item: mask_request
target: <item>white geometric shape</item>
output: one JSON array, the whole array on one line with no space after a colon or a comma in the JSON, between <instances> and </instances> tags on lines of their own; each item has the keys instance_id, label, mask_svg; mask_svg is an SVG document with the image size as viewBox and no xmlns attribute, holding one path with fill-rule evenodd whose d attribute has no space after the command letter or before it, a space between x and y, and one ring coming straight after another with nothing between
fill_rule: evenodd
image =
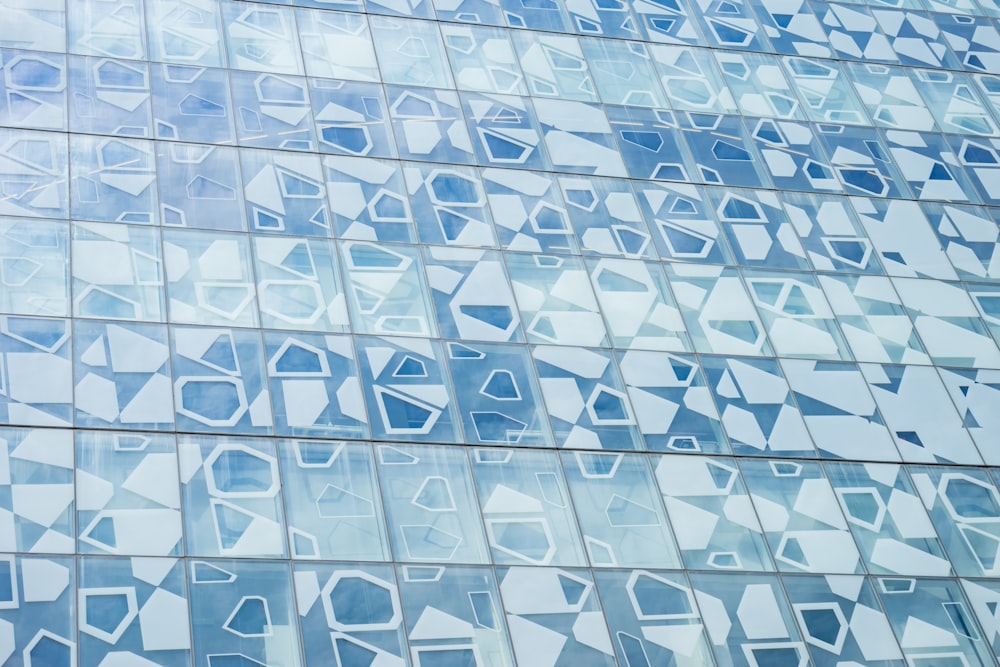
<instances>
[{"instance_id":1,"label":"white geometric shape","mask_svg":"<svg viewBox=\"0 0 1000 667\"><path fill-rule=\"evenodd\" d=\"M409 634L409 639L413 641L426 640L459 639L473 638L477 635L474 626L470 623L432 606L428 605L423 610Z\"/></svg>"},{"instance_id":2,"label":"white geometric shape","mask_svg":"<svg viewBox=\"0 0 1000 667\"><path fill-rule=\"evenodd\" d=\"M614 650L603 613L599 611L585 611L578 614L572 628L574 637L579 643L609 655L614 655Z\"/></svg>"},{"instance_id":3,"label":"white geometric shape","mask_svg":"<svg viewBox=\"0 0 1000 667\"><path fill-rule=\"evenodd\" d=\"M78 600L79 627L81 631L112 645L119 640L138 613L135 591L133 587L109 587L103 588L78 589ZM94 626L88 622L89 604L90 599L101 597L124 597L126 602L125 613L110 630Z\"/></svg>"},{"instance_id":4,"label":"white geometric shape","mask_svg":"<svg viewBox=\"0 0 1000 667\"><path fill-rule=\"evenodd\" d=\"M361 570L336 570L322 589L320 594L329 629L348 632L361 631L394 630L400 625L402 616L398 595L396 587ZM337 618L331 595L340 582L353 579L362 580L386 593L391 607L391 615L381 621L370 623L345 622Z\"/></svg>"},{"instance_id":5,"label":"white geometric shape","mask_svg":"<svg viewBox=\"0 0 1000 667\"><path fill-rule=\"evenodd\" d=\"M243 596L223 624L221 628L242 638L265 637L269 637L273 635L273 629L268 602L266 598L259 596ZM234 627L233 623L248 604L259 605L263 612L263 622L259 631L245 632Z\"/></svg>"},{"instance_id":6,"label":"white geometric shape","mask_svg":"<svg viewBox=\"0 0 1000 667\"><path fill-rule=\"evenodd\" d=\"M774 590L769 584L753 584L745 586L737 611L737 616L747 638L752 640L763 639L784 639L789 637Z\"/></svg>"},{"instance_id":7,"label":"white geometric shape","mask_svg":"<svg viewBox=\"0 0 1000 667\"><path fill-rule=\"evenodd\" d=\"M566 636L541 625L516 615L508 615L507 623L513 649L518 663L540 667L554 667L568 639Z\"/></svg>"},{"instance_id":8,"label":"white geometric shape","mask_svg":"<svg viewBox=\"0 0 1000 667\"><path fill-rule=\"evenodd\" d=\"M266 498L273 497L277 494L280 487L280 480L276 459L260 452L246 445L235 443L228 443L217 446L210 454L203 464L208 492L213 496L221 498ZM220 489L217 483L215 467L221 456L229 452L239 452L253 459L263 462L268 472L268 484L263 490L241 491L227 491ZM241 470L239 466L227 466L218 474L237 479Z\"/></svg>"},{"instance_id":9,"label":"white geometric shape","mask_svg":"<svg viewBox=\"0 0 1000 667\"><path fill-rule=\"evenodd\" d=\"M162 588L156 588L143 605L138 614L143 647L144 651L169 650L186 650L190 648L190 624L187 601L183 598Z\"/></svg>"}]
</instances>

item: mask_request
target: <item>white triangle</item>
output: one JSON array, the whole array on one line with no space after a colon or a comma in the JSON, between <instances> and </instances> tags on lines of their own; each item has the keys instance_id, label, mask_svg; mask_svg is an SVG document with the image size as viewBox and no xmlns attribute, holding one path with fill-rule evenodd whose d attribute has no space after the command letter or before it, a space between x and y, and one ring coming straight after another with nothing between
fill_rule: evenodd
<instances>
[{"instance_id":1,"label":"white triangle","mask_svg":"<svg viewBox=\"0 0 1000 667\"><path fill-rule=\"evenodd\" d=\"M174 472L177 467L176 455L169 453L152 453L146 455L122 484L122 488L166 507L178 509L180 505L179 491Z\"/></svg>"},{"instance_id":2,"label":"white triangle","mask_svg":"<svg viewBox=\"0 0 1000 667\"><path fill-rule=\"evenodd\" d=\"M174 558L134 557L130 559L131 565L132 575L137 579L153 586L159 586L170 572L178 560Z\"/></svg>"},{"instance_id":3,"label":"white triangle","mask_svg":"<svg viewBox=\"0 0 1000 667\"><path fill-rule=\"evenodd\" d=\"M95 511L103 509L112 498L114 494L114 486L111 482L83 470L76 470L76 501L78 510Z\"/></svg>"},{"instance_id":4,"label":"white triangle","mask_svg":"<svg viewBox=\"0 0 1000 667\"><path fill-rule=\"evenodd\" d=\"M16 484L11 486L13 504L13 510L16 516L26 519L46 527L51 527L55 522L72 503L74 491L72 484Z\"/></svg>"},{"instance_id":5,"label":"white triangle","mask_svg":"<svg viewBox=\"0 0 1000 667\"><path fill-rule=\"evenodd\" d=\"M80 358L83 363L93 367L104 367L107 363L107 357L104 344L104 337L100 336L84 351Z\"/></svg>"},{"instance_id":6,"label":"white triangle","mask_svg":"<svg viewBox=\"0 0 1000 667\"><path fill-rule=\"evenodd\" d=\"M904 650L914 648L939 648L959 645L958 641L952 632L926 622L920 619L910 616L906 621L901 642L901 646Z\"/></svg>"},{"instance_id":7,"label":"white triangle","mask_svg":"<svg viewBox=\"0 0 1000 667\"><path fill-rule=\"evenodd\" d=\"M424 610L410 633L410 640L428 640L472 638L475 634L474 627L468 622L449 614L434 607L428 606Z\"/></svg>"},{"instance_id":8,"label":"white triangle","mask_svg":"<svg viewBox=\"0 0 1000 667\"><path fill-rule=\"evenodd\" d=\"M381 374L388 364L394 353L393 348L375 347L367 347L365 352L373 377L377 378Z\"/></svg>"},{"instance_id":9,"label":"white triangle","mask_svg":"<svg viewBox=\"0 0 1000 667\"><path fill-rule=\"evenodd\" d=\"M73 469L73 447L72 432L66 431L32 430L10 454L12 458L69 469Z\"/></svg>"},{"instance_id":10,"label":"white triangle","mask_svg":"<svg viewBox=\"0 0 1000 667\"><path fill-rule=\"evenodd\" d=\"M483 510L483 514L510 513L537 513L543 511L541 502L534 498L504 485L500 484L494 490L485 504Z\"/></svg>"}]
</instances>

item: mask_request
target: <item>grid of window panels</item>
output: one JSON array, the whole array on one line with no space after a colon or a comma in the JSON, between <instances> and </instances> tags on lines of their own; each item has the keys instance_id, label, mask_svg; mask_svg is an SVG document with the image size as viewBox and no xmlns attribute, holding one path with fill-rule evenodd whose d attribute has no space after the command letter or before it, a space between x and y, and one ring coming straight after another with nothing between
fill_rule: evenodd
<instances>
[{"instance_id":1,"label":"grid of window panels","mask_svg":"<svg viewBox=\"0 0 1000 667\"><path fill-rule=\"evenodd\" d=\"M0 664L22 667L973 667L996 664L1000 646L1000 258L1000 0L332 0L0 0Z\"/></svg>"}]
</instances>

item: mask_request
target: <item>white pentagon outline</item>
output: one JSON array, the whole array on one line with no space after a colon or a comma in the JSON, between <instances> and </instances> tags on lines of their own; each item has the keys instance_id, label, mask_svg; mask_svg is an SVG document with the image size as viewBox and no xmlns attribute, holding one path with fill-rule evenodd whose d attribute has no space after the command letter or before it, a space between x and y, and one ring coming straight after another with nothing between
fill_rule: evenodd
<instances>
[{"instance_id":1,"label":"white pentagon outline","mask_svg":"<svg viewBox=\"0 0 1000 667\"><path fill-rule=\"evenodd\" d=\"M965 517L958 513L946 492L948 486L954 480L961 480L986 490L992 497L996 506L1000 508L1000 495L994 487L963 473L945 472L941 477L938 484L938 494L949 516L957 523L995 523L1000 522L1000 516L986 517Z\"/></svg>"},{"instance_id":2,"label":"white pentagon outline","mask_svg":"<svg viewBox=\"0 0 1000 667\"><path fill-rule=\"evenodd\" d=\"M602 383L598 383L594 388L585 403L585 408L593 424L600 426L628 426L636 423L626 394ZM601 393L606 393L618 398L627 415L623 418L607 419L598 417L594 405Z\"/></svg>"},{"instance_id":3,"label":"white pentagon outline","mask_svg":"<svg viewBox=\"0 0 1000 667\"><path fill-rule=\"evenodd\" d=\"M430 512L452 512L457 511L456 502L447 477L431 475L425 478L418 489L410 500L410 504ZM446 509L432 508L418 503L417 500L427 486L433 479L442 482L447 493L449 505Z\"/></svg>"},{"instance_id":4,"label":"white pentagon outline","mask_svg":"<svg viewBox=\"0 0 1000 667\"><path fill-rule=\"evenodd\" d=\"M266 363L269 377L331 377L331 372L325 352L319 348L304 342L293 336L288 336ZM294 346L316 355L320 367L319 371L278 371L277 363L289 349ZM297 282L295 281L281 281L285 282Z\"/></svg>"},{"instance_id":5,"label":"white pentagon outline","mask_svg":"<svg viewBox=\"0 0 1000 667\"><path fill-rule=\"evenodd\" d=\"M76 665L77 649L76 643L57 635L46 629L40 629L23 649L22 654L23 662L25 667L51 667L47 665L34 665L31 658L31 653L44 637L69 648L70 652L70 659L69 663L72 667Z\"/></svg>"},{"instance_id":6,"label":"white pentagon outline","mask_svg":"<svg viewBox=\"0 0 1000 667\"><path fill-rule=\"evenodd\" d=\"M832 601L827 602L801 603L792 605L794 613L805 638L806 642L840 656L848 633L848 622L839 604ZM810 634L802 612L807 611L821 611L824 610L833 611L839 623L836 640L832 644L817 638Z\"/></svg>"},{"instance_id":7,"label":"white pentagon outline","mask_svg":"<svg viewBox=\"0 0 1000 667\"><path fill-rule=\"evenodd\" d=\"M138 614L138 607L134 587L103 587L101 588L82 588L77 590L78 603L79 625L80 631L113 645L118 641ZM102 596L124 595L126 599L127 611L114 630L110 633L87 623L87 598Z\"/></svg>"},{"instance_id":8,"label":"white pentagon outline","mask_svg":"<svg viewBox=\"0 0 1000 667\"><path fill-rule=\"evenodd\" d=\"M645 570L637 569L632 571L626 583L625 588L637 620L648 621L694 619L698 618L697 607L691 589ZM691 612L680 614L647 614L643 612L635 595L634 588L640 576L647 577L676 590L683 592L687 600Z\"/></svg>"},{"instance_id":9,"label":"white pentagon outline","mask_svg":"<svg viewBox=\"0 0 1000 667\"><path fill-rule=\"evenodd\" d=\"M806 667L809 663L808 652L803 642L790 642L783 642L745 643L740 645L746 659L751 667L760 667L754 654L754 649L770 649L791 648L795 649L799 660L797 667Z\"/></svg>"},{"instance_id":10,"label":"white pentagon outline","mask_svg":"<svg viewBox=\"0 0 1000 667\"><path fill-rule=\"evenodd\" d=\"M843 508L844 514L848 522L875 532L880 532L887 510L887 506L879 493L877 488L873 487L851 487L849 488L834 488L835 492ZM873 498L877 506L876 516L874 522L869 522L852 515L848 509L847 502L845 497L851 495L865 495Z\"/></svg>"},{"instance_id":11,"label":"white pentagon outline","mask_svg":"<svg viewBox=\"0 0 1000 667\"><path fill-rule=\"evenodd\" d=\"M483 518L489 543L496 550L535 565L549 565L557 550L547 519L543 517L536 518ZM540 524L548 546L545 554L541 559L532 558L523 553L498 544L494 524Z\"/></svg>"}]
</instances>

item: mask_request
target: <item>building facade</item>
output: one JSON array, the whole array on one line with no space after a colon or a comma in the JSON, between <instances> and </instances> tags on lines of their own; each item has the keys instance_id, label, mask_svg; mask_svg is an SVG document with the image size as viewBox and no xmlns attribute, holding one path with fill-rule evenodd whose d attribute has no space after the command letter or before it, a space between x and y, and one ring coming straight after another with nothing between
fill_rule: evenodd
<instances>
[{"instance_id":1,"label":"building facade","mask_svg":"<svg viewBox=\"0 0 1000 667\"><path fill-rule=\"evenodd\" d=\"M994 0L233 0L0 0L0 664L29 667L891 667L993 666L1000 651L1000 423L1000 2Z\"/></svg>"}]
</instances>

